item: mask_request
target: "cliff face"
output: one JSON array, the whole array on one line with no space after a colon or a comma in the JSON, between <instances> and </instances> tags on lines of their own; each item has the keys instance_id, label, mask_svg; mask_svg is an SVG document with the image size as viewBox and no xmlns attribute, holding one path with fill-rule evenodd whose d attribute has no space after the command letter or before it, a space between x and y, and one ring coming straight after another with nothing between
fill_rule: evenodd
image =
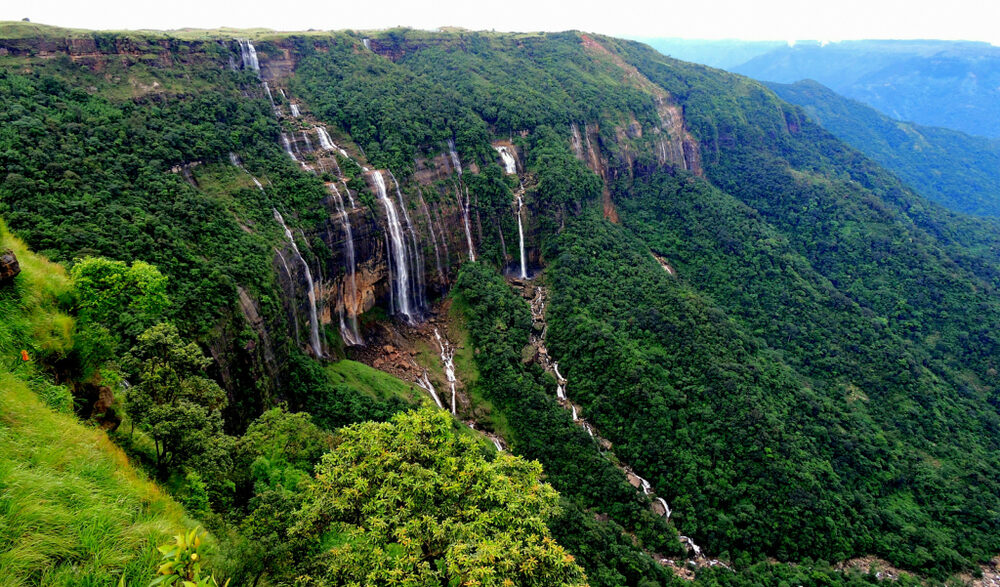
<instances>
[{"instance_id":1,"label":"cliff face","mask_svg":"<svg viewBox=\"0 0 1000 587\"><path fill-rule=\"evenodd\" d=\"M287 149L303 169L336 175L334 183L344 210L330 197L324 203L328 218L320 225L304 231L303 242L317 239L324 244L325 254L312 256L319 317L326 330L376 307L399 309L393 284L400 279L387 205L375 197L376 188L366 170L367 194L348 190L342 165L368 168L363 152L349 144L338 158L334 149L324 146L320 131L325 122L313 114L318 110L292 93L299 46L279 41L264 43L258 53L261 77L276 96L278 92L289 101L276 109L281 120L302 131L286 133ZM479 173L477 161L465 165L443 145L424 145L431 152L412 161L413 172L407 177L393 177L389 170L381 170L406 247L408 279L431 299L448 291L461 262L478 253L486 231L498 239L507 266L518 264L519 250L515 196L511 194L511 215L498 225L492 220L485 228L475 193L470 194L461 173ZM603 205L606 218L619 222L607 184L622 175L644 174L661 167L671 167L702 175L699 146L687 129L681 109L669 94L595 40L581 34L583 48L620 72L623 82L652 96L657 123L643 125L633 112L617 113L610 122L592 121L570 127L569 145L576 156L603 180ZM276 258L289 320L296 324L297 338L302 345L309 312L306 278L292 260L292 253L285 244ZM370 39L357 47L396 63L436 42L431 38L416 41L398 42ZM534 267L540 263L536 217L546 211L532 209L530 198L521 216L528 260ZM534 185L515 142L499 139L491 145L513 155L523 184ZM346 240L351 232L354 258L353 272ZM326 46L317 40L310 50L323 51ZM454 47L455 38L440 41Z\"/></svg>"}]
</instances>

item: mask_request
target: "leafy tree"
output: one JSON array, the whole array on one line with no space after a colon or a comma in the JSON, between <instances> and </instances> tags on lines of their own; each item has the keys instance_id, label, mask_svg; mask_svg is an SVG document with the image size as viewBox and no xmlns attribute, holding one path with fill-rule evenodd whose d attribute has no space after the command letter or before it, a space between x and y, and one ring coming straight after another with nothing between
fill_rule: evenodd
<instances>
[{"instance_id":1,"label":"leafy tree","mask_svg":"<svg viewBox=\"0 0 1000 587\"><path fill-rule=\"evenodd\" d=\"M314 560L313 585L405 583L415 585L467 584L488 585L584 585L585 576L572 557L551 538L545 522L556 515L558 495L549 485L540 482L541 465L502 452L490 461L486 450L471 437L452 432L453 420L446 414L429 410L400 414L387 423L364 423L341 430L338 446L321 460L313 489L309 493L292 534L316 538L327 535L333 546Z\"/></svg>"},{"instance_id":2,"label":"leafy tree","mask_svg":"<svg viewBox=\"0 0 1000 587\"><path fill-rule=\"evenodd\" d=\"M204 370L210 363L195 343L185 343L171 323L160 323L139 334L137 342L124 359L124 367L135 382L126 393L125 408L134 425L144 429L154 441L157 470L164 477L171 466L180 465L206 453L213 447L228 441L222 432L221 409L226 405L226 396L218 384L204 375Z\"/></svg>"}]
</instances>

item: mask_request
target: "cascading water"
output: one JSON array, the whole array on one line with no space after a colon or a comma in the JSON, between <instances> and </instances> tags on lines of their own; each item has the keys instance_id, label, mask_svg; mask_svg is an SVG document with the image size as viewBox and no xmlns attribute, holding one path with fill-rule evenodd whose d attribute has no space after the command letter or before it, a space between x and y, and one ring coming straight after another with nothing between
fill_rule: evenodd
<instances>
[{"instance_id":1,"label":"cascading water","mask_svg":"<svg viewBox=\"0 0 1000 587\"><path fill-rule=\"evenodd\" d=\"M462 175L462 166L458 155L455 149L455 144L453 139L448 139L449 154L451 162L456 173L460 176Z\"/></svg>"},{"instance_id":2,"label":"cascading water","mask_svg":"<svg viewBox=\"0 0 1000 587\"><path fill-rule=\"evenodd\" d=\"M294 161L298 163L299 159L294 152L290 140L286 134L282 133L281 132L281 136L285 152Z\"/></svg>"},{"instance_id":3,"label":"cascading water","mask_svg":"<svg viewBox=\"0 0 1000 587\"><path fill-rule=\"evenodd\" d=\"M464 202L463 202L460 190L456 190L456 195L462 212L465 231L467 239L469 260L475 262L476 258L475 256L473 242L471 234L471 229L469 217L469 201L468 192L466 188Z\"/></svg>"},{"instance_id":4,"label":"cascading water","mask_svg":"<svg viewBox=\"0 0 1000 587\"><path fill-rule=\"evenodd\" d=\"M308 298L310 305L310 343L316 357L324 357L320 340L318 314L316 305L316 293L311 271L305 260L302 256L298 248L291 231L285 223L282 216L276 209L272 209L275 220L277 220L283 228L285 235L295 254L297 259L303 267L308 287Z\"/></svg>"},{"instance_id":5,"label":"cascading water","mask_svg":"<svg viewBox=\"0 0 1000 587\"><path fill-rule=\"evenodd\" d=\"M500 146L494 146L495 150L499 153L503 162L506 174L510 175L517 173L516 159L507 147L502 145Z\"/></svg>"},{"instance_id":6,"label":"cascading water","mask_svg":"<svg viewBox=\"0 0 1000 587\"><path fill-rule=\"evenodd\" d=\"M446 377L450 386L451 394L451 408L452 414L456 414L456 384L457 380L455 374L454 361L454 350L451 345L450 342L440 336L438 329L434 328L434 332L440 351L440 357L445 370Z\"/></svg>"},{"instance_id":7,"label":"cascading water","mask_svg":"<svg viewBox=\"0 0 1000 587\"><path fill-rule=\"evenodd\" d=\"M322 149L327 150L335 150L336 148L331 138L325 128L317 125L316 129L320 144Z\"/></svg>"},{"instance_id":8,"label":"cascading water","mask_svg":"<svg viewBox=\"0 0 1000 587\"><path fill-rule=\"evenodd\" d=\"M517 211L517 215L519 239L520 261L520 279L528 279L527 268L527 262L522 218L523 200L521 192L518 192L516 197L518 206Z\"/></svg>"},{"instance_id":9,"label":"cascading water","mask_svg":"<svg viewBox=\"0 0 1000 587\"><path fill-rule=\"evenodd\" d=\"M403 232L395 206L387 194L384 178L379 170L371 171L371 176L375 185L378 198L386 210L389 229L387 235L391 240L390 252L396 269L396 278L391 288L398 311L407 322L413 323L419 320L419 314L415 308L412 298L408 262L408 254Z\"/></svg>"},{"instance_id":10,"label":"cascading water","mask_svg":"<svg viewBox=\"0 0 1000 587\"><path fill-rule=\"evenodd\" d=\"M269 87L268 82L264 81L262 84L271 105L275 110L277 114L277 108L275 104Z\"/></svg>"},{"instance_id":11,"label":"cascading water","mask_svg":"<svg viewBox=\"0 0 1000 587\"><path fill-rule=\"evenodd\" d=\"M298 105L294 103L289 104L292 117L299 117L300 113Z\"/></svg>"},{"instance_id":12,"label":"cascading water","mask_svg":"<svg viewBox=\"0 0 1000 587\"><path fill-rule=\"evenodd\" d=\"M445 409L435 389L429 379L427 371L424 370L423 374L419 377L416 380L417 385L429 392L432 398L439 409Z\"/></svg>"},{"instance_id":13,"label":"cascading water","mask_svg":"<svg viewBox=\"0 0 1000 587\"><path fill-rule=\"evenodd\" d=\"M445 279L438 247L436 234L433 227L433 222L427 205L422 195L422 191L418 190L419 198L422 207L427 219L427 223L434 250L436 267L437 272L442 283Z\"/></svg>"},{"instance_id":14,"label":"cascading water","mask_svg":"<svg viewBox=\"0 0 1000 587\"><path fill-rule=\"evenodd\" d=\"M351 346L363 346L364 342L360 332L357 317L358 291L356 281L356 263L352 229L350 219L344 206L343 200L335 184L329 183L329 189L333 197L345 231L345 238L344 247L348 270L347 275L347 282L350 286L352 311L348 312L348 324L344 323L343 309L340 317L341 335L344 341Z\"/></svg>"},{"instance_id":15,"label":"cascading water","mask_svg":"<svg viewBox=\"0 0 1000 587\"><path fill-rule=\"evenodd\" d=\"M303 130L302 133L301 133L306 144L307 148L307 152L311 152L315 150L308 135L306 131Z\"/></svg>"},{"instance_id":16,"label":"cascading water","mask_svg":"<svg viewBox=\"0 0 1000 587\"><path fill-rule=\"evenodd\" d=\"M390 170L389 175L393 182L401 210L409 233L412 246L408 259L411 263L411 270L414 277L411 283L413 290L413 299L417 309L421 311L426 308L424 273L424 263L415 228L408 214L407 208L400 189L399 183Z\"/></svg>"},{"instance_id":17,"label":"cascading water","mask_svg":"<svg viewBox=\"0 0 1000 587\"><path fill-rule=\"evenodd\" d=\"M567 380L559 373L558 366L558 362L553 362L552 367L557 379L557 398L561 400L566 400L567 398L565 391L565 387Z\"/></svg>"},{"instance_id":18,"label":"cascading water","mask_svg":"<svg viewBox=\"0 0 1000 587\"><path fill-rule=\"evenodd\" d=\"M250 69L254 71L259 75L259 63L255 49L252 43L249 39L242 39L238 42L240 43L242 60L244 69Z\"/></svg>"}]
</instances>

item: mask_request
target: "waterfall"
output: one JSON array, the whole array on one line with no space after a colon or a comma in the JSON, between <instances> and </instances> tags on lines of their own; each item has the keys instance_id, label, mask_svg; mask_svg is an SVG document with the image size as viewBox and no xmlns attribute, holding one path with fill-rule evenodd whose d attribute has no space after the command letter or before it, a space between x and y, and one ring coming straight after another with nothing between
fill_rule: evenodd
<instances>
[{"instance_id":1,"label":"waterfall","mask_svg":"<svg viewBox=\"0 0 1000 587\"><path fill-rule=\"evenodd\" d=\"M288 137L285 133L281 133L281 137L282 139L285 152L287 153L292 160L298 163L299 161L298 157L294 153L291 143Z\"/></svg>"},{"instance_id":2,"label":"waterfall","mask_svg":"<svg viewBox=\"0 0 1000 587\"><path fill-rule=\"evenodd\" d=\"M301 133L306 144L307 148L307 152L311 152L315 150L307 133L304 129Z\"/></svg>"},{"instance_id":3,"label":"waterfall","mask_svg":"<svg viewBox=\"0 0 1000 587\"><path fill-rule=\"evenodd\" d=\"M471 234L471 229L468 211L469 204L468 192L466 188L466 197L464 203L463 203L460 190L455 192L462 212L465 231L467 239L469 259L474 262L476 260L474 251L473 242Z\"/></svg>"},{"instance_id":4,"label":"waterfall","mask_svg":"<svg viewBox=\"0 0 1000 587\"><path fill-rule=\"evenodd\" d=\"M370 41L368 38L364 38L363 41L364 48L370 51L372 50L371 48Z\"/></svg>"},{"instance_id":5,"label":"waterfall","mask_svg":"<svg viewBox=\"0 0 1000 587\"><path fill-rule=\"evenodd\" d=\"M455 171L460 177L462 174L462 166L459 158L457 153L455 149L455 144L453 139L448 139L449 154L451 162Z\"/></svg>"},{"instance_id":6,"label":"waterfall","mask_svg":"<svg viewBox=\"0 0 1000 587\"><path fill-rule=\"evenodd\" d=\"M237 71L238 69L232 55L230 55L229 58L229 67L231 71Z\"/></svg>"},{"instance_id":7,"label":"waterfall","mask_svg":"<svg viewBox=\"0 0 1000 587\"><path fill-rule=\"evenodd\" d=\"M289 279L291 284L294 278L284 256L279 249L274 248L274 250L280 260L285 272ZM295 328L296 345L300 344L300 331L297 312L295 303L291 305L293 316L293 321Z\"/></svg>"},{"instance_id":8,"label":"waterfall","mask_svg":"<svg viewBox=\"0 0 1000 587\"><path fill-rule=\"evenodd\" d=\"M282 216L276 209L272 209L274 217L281 225L284 231L285 235L295 254L297 259L303 267L308 287L308 297L310 304L310 338L311 346L316 356L320 357L324 356L322 350L319 332L319 323L316 302L316 294L313 280L310 268L301 254L296 244L292 233L285 223Z\"/></svg>"},{"instance_id":9,"label":"waterfall","mask_svg":"<svg viewBox=\"0 0 1000 587\"><path fill-rule=\"evenodd\" d=\"M284 100L288 100L287 96L282 88L279 88L279 92Z\"/></svg>"},{"instance_id":10,"label":"waterfall","mask_svg":"<svg viewBox=\"0 0 1000 587\"><path fill-rule=\"evenodd\" d=\"M581 160L584 160L582 141L579 129L575 122L571 124L571 141L573 150L576 157Z\"/></svg>"},{"instance_id":11,"label":"waterfall","mask_svg":"<svg viewBox=\"0 0 1000 587\"><path fill-rule=\"evenodd\" d=\"M408 256L402 229L395 206L392 201L387 195L384 179L380 171L376 170L371 172L371 176L375 184L378 198L386 210L388 223L387 237L391 238L390 253L395 266L397 275L391 289L396 301L399 313L403 315L405 320L411 323L416 322L419 317L418 313L413 307L407 258Z\"/></svg>"},{"instance_id":12,"label":"waterfall","mask_svg":"<svg viewBox=\"0 0 1000 587\"><path fill-rule=\"evenodd\" d=\"M440 256L437 242L437 238L433 226L433 222L427 205L422 195L422 191L418 189L419 200L426 216L429 231L433 245L437 272L442 282L444 281L445 277L442 268Z\"/></svg>"},{"instance_id":13,"label":"waterfall","mask_svg":"<svg viewBox=\"0 0 1000 587\"><path fill-rule=\"evenodd\" d=\"M263 185L261 183L256 177L252 176L251 177L253 181L260 191L264 191Z\"/></svg>"},{"instance_id":14,"label":"waterfall","mask_svg":"<svg viewBox=\"0 0 1000 587\"><path fill-rule=\"evenodd\" d=\"M239 41L241 49L241 53L244 69L250 69L257 73L259 78L259 64L256 52L252 42L248 39L241 39Z\"/></svg>"},{"instance_id":15,"label":"waterfall","mask_svg":"<svg viewBox=\"0 0 1000 587\"><path fill-rule=\"evenodd\" d=\"M335 150L336 148L333 142L325 128L318 125L316 128L320 144L322 149L327 150Z\"/></svg>"},{"instance_id":16,"label":"waterfall","mask_svg":"<svg viewBox=\"0 0 1000 587\"><path fill-rule=\"evenodd\" d=\"M237 167L242 167L241 163L236 153L232 152L229 152L229 159L232 165L236 166Z\"/></svg>"},{"instance_id":17,"label":"waterfall","mask_svg":"<svg viewBox=\"0 0 1000 587\"><path fill-rule=\"evenodd\" d=\"M456 414L456 378L453 360L455 352L449 341L441 337L437 329L435 327L434 332L440 351L441 360L445 370L446 377L450 386L451 394L451 408L452 414Z\"/></svg>"},{"instance_id":18,"label":"waterfall","mask_svg":"<svg viewBox=\"0 0 1000 587\"><path fill-rule=\"evenodd\" d=\"M415 228L408 214L407 207L403 198L398 180L397 180L390 170L389 173L390 177L395 185L395 189L401 210L409 233L412 246L409 257L412 273L415 279L410 282L413 289L413 299L418 310L422 310L426 308L424 273L424 263Z\"/></svg>"},{"instance_id":19,"label":"waterfall","mask_svg":"<svg viewBox=\"0 0 1000 587\"><path fill-rule=\"evenodd\" d=\"M429 380L428 375L426 370L424 370L423 374L419 377L416 380L417 385L429 392L436 405L441 409L445 409L437 394L435 389Z\"/></svg>"},{"instance_id":20,"label":"waterfall","mask_svg":"<svg viewBox=\"0 0 1000 587\"><path fill-rule=\"evenodd\" d=\"M293 103L289 103L290 108L292 117L298 117L300 116L300 112L297 104Z\"/></svg>"},{"instance_id":21,"label":"waterfall","mask_svg":"<svg viewBox=\"0 0 1000 587\"><path fill-rule=\"evenodd\" d=\"M494 147L500 155L504 165L505 171L508 175L517 173L516 160L514 156L507 147L502 145Z\"/></svg>"},{"instance_id":22,"label":"waterfall","mask_svg":"<svg viewBox=\"0 0 1000 587\"><path fill-rule=\"evenodd\" d=\"M352 229L350 219L344 206L343 200L334 183L329 183L329 189L333 197L345 231L345 240L344 247L348 270L347 279L350 286L352 311L348 313L349 328L344 324L343 315L341 315L341 336L349 346L363 346L364 342L359 330L357 317L358 297L358 291L356 281L356 263ZM342 305L346 306L346 301Z\"/></svg>"},{"instance_id":23,"label":"waterfall","mask_svg":"<svg viewBox=\"0 0 1000 587\"><path fill-rule=\"evenodd\" d=\"M493 437L490 437L495 447L498 452L503 452L503 448L500 442L497 438Z\"/></svg>"},{"instance_id":24,"label":"waterfall","mask_svg":"<svg viewBox=\"0 0 1000 587\"><path fill-rule=\"evenodd\" d=\"M660 502L664 509L665 510L664 517L669 520L672 512L666 501L660 497L656 497L655 499Z\"/></svg>"},{"instance_id":25,"label":"waterfall","mask_svg":"<svg viewBox=\"0 0 1000 587\"><path fill-rule=\"evenodd\" d=\"M557 398L560 400L566 400L567 398L565 391L565 387L567 380L559 373L558 366L558 362L553 362L552 366L557 379Z\"/></svg>"},{"instance_id":26,"label":"waterfall","mask_svg":"<svg viewBox=\"0 0 1000 587\"><path fill-rule=\"evenodd\" d=\"M262 84L271 105L277 113L277 108L274 102L268 83L265 80Z\"/></svg>"},{"instance_id":27,"label":"waterfall","mask_svg":"<svg viewBox=\"0 0 1000 587\"><path fill-rule=\"evenodd\" d=\"M576 405L572 405L572 417L573 421L578 421L579 419Z\"/></svg>"},{"instance_id":28,"label":"waterfall","mask_svg":"<svg viewBox=\"0 0 1000 587\"><path fill-rule=\"evenodd\" d=\"M520 192L516 195L518 207L517 210L517 215L519 239L520 261L520 279L528 279L527 268L527 264L522 216L523 202L522 194Z\"/></svg>"},{"instance_id":29,"label":"waterfall","mask_svg":"<svg viewBox=\"0 0 1000 587\"><path fill-rule=\"evenodd\" d=\"M345 189L345 193L347 194L348 200L353 211L356 207L355 202L352 195L350 190L345 181L342 177L341 182Z\"/></svg>"}]
</instances>

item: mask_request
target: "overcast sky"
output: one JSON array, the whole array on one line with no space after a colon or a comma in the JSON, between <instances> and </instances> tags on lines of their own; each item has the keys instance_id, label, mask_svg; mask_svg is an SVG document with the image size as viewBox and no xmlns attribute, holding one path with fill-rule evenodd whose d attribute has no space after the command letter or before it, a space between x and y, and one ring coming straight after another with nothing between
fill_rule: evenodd
<instances>
[{"instance_id":1,"label":"overcast sky","mask_svg":"<svg viewBox=\"0 0 1000 587\"><path fill-rule=\"evenodd\" d=\"M553 2L549 0L446 0L434 2L417 0L246 0L241 2L210 0L31 0L26 2L0 1L0 20L18 20L27 17L36 22L72 27L101 29L263 27L279 30L388 28L400 25L426 29L448 26L505 31L550 31L576 29L618 36L761 39L776 40L834 40L868 38L926 38L980 40L1000 44L1000 0L950 0L946 2L923 0L588 0Z\"/></svg>"}]
</instances>

